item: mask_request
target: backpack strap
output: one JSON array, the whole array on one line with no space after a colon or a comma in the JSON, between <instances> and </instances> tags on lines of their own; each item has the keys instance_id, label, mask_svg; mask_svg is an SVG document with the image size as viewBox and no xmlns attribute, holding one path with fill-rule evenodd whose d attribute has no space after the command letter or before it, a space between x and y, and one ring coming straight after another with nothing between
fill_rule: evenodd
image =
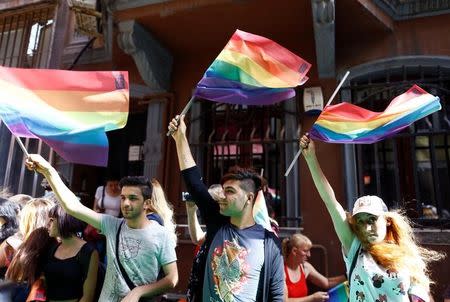
<instances>
[{"instance_id":1,"label":"backpack strap","mask_svg":"<svg viewBox=\"0 0 450 302\"><path fill-rule=\"evenodd\" d=\"M122 220L117 231L116 236L116 250L115 248L117 262L121 273L128 286L130 290L134 289L136 286L131 280L125 270L120 261L119 252L118 246L119 248L120 233L124 220Z\"/></svg>"}]
</instances>

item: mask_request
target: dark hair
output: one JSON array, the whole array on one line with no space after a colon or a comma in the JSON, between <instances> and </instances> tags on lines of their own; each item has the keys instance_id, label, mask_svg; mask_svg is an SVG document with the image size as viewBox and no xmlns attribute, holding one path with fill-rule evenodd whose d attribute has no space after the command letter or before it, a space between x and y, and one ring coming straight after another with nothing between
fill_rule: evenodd
<instances>
[{"instance_id":1,"label":"dark hair","mask_svg":"<svg viewBox=\"0 0 450 302\"><path fill-rule=\"evenodd\" d=\"M12 202L7 199L0 197L0 216L5 220L5 224L0 228L0 241L4 240L18 231L19 221L18 223L17 214L19 209L18 205Z\"/></svg>"},{"instance_id":2,"label":"dark hair","mask_svg":"<svg viewBox=\"0 0 450 302\"><path fill-rule=\"evenodd\" d=\"M221 181L221 185L230 180L236 180L240 181L240 188L248 192L252 192L256 194L262 187L265 182L263 178L252 169L250 168L242 168L238 166L233 166L235 167L230 168L229 172L222 177Z\"/></svg>"},{"instance_id":3,"label":"dark hair","mask_svg":"<svg viewBox=\"0 0 450 302\"><path fill-rule=\"evenodd\" d=\"M122 178L119 183L120 188L127 187L139 187L143 196L144 200L151 199L153 191L153 187L151 183L146 177L140 176L129 176Z\"/></svg>"},{"instance_id":4,"label":"dark hair","mask_svg":"<svg viewBox=\"0 0 450 302\"><path fill-rule=\"evenodd\" d=\"M57 218L57 224L59 233L62 238L67 238L76 234L83 231L87 224L84 222L66 213L64 209L58 204L55 204L50 210L48 216L51 218Z\"/></svg>"},{"instance_id":5,"label":"dark hair","mask_svg":"<svg viewBox=\"0 0 450 302\"><path fill-rule=\"evenodd\" d=\"M33 231L23 243L19 247L6 273L7 278L15 282L21 282L26 281L31 285L34 281L38 279L43 269L44 264L45 264L48 251L52 244L56 243L56 239L49 237L48 230L44 227L40 227Z\"/></svg>"}]
</instances>

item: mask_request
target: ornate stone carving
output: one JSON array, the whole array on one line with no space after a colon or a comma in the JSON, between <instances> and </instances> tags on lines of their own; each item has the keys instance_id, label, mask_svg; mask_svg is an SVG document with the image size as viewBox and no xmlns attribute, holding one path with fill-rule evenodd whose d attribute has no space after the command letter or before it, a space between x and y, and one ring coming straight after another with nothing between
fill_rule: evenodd
<instances>
[{"instance_id":1,"label":"ornate stone carving","mask_svg":"<svg viewBox=\"0 0 450 302\"><path fill-rule=\"evenodd\" d=\"M319 75L319 78L330 78L335 76L335 5L334 0L311 0L312 8L315 39L317 63Z\"/></svg>"},{"instance_id":2,"label":"ornate stone carving","mask_svg":"<svg viewBox=\"0 0 450 302\"><path fill-rule=\"evenodd\" d=\"M120 48L126 53L132 56L135 62L141 76L144 81L150 88L161 91L166 91L170 86L170 81L173 59L170 53L152 36L150 32L133 20L119 23L119 28L118 43Z\"/></svg>"}]
</instances>

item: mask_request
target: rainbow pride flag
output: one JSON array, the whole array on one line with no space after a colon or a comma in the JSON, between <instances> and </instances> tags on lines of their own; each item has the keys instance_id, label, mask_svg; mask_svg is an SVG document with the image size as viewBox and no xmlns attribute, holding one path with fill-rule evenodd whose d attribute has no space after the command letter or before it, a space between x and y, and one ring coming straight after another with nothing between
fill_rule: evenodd
<instances>
[{"instance_id":1,"label":"rainbow pride flag","mask_svg":"<svg viewBox=\"0 0 450 302\"><path fill-rule=\"evenodd\" d=\"M414 122L424 117L441 109L441 106L439 98L428 93L417 85L415 85L406 92L393 99L384 112L373 112L349 103L341 103L336 105L328 106L324 109L311 129L310 134L311 138L325 142L336 143L356 143L360 144L373 143L395 134L407 127Z\"/></svg>"},{"instance_id":2,"label":"rainbow pride flag","mask_svg":"<svg viewBox=\"0 0 450 302\"><path fill-rule=\"evenodd\" d=\"M63 158L70 162L90 165L107 166L108 150L108 141L105 131L115 130L124 127L127 121L129 108L128 73L119 71L90 72L36 69L24 69L0 67L0 117L13 134L19 137L38 138L45 142Z\"/></svg>"},{"instance_id":3,"label":"rainbow pride flag","mask_svg":"<svg viewBox=\"0 0 450 302\"><path fill-rule=\"evenodd\" d=\"M218 56L209 67L198 84L194 96L218 102L234 104L259 105L267 105L279 102L295 96L295 91L291 88L306 83L308 78L306 75L312 65L275 42L264 37L245 32L237 29L232 37Z\"/></svg>"},{"instance_id":4,"label":"rainbow pride flag","mask_svg":"<svg viewBox=\"0 0 450 302\"><path fill-rule=\"evenodd\" d=\"M349 293L348 282L346 281L344 282L339 284L328 291L329 298L328 301L331 302L348 302L349 300Z\"/></svg>"}]
</instances>

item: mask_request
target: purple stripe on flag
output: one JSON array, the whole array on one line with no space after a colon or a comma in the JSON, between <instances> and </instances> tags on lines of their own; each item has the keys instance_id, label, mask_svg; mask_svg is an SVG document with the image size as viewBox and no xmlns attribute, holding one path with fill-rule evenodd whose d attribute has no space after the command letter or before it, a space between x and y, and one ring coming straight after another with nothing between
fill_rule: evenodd
<instances>
[{"instance_id":1,"label":"purple stripe on flag","mask_svg":"<svg viewBox=\"0 0 450 302\"><path fill-rule=\"evenodd\" d=\"M198 83L197 88L194 94L197 97L206 99L217 102L233 104L260 105L269 105L286 100L295 96L295 92L294 89L288 88L272 89L274 88L263 88L246 85L242 83L218 78L202 78L200 82Z\"/></svg>"},{"instance_id":2,"label":"purple stripe on flag","mask_svg":"<svg viewBox=\"0 0 450 302\"><path fill-rule=\"evenodd\" d=\"M82 147L78 144L72 144L67 142L61 141L52 140L45 138L41 138L42 140L55 150L56 153L66 160L72 162L80 164L99 166L107 167L108 157L108 146L104 146L87 144L82 145ZM83 152L80 152L81 148Z\"/></svg>"}]
</instances>

